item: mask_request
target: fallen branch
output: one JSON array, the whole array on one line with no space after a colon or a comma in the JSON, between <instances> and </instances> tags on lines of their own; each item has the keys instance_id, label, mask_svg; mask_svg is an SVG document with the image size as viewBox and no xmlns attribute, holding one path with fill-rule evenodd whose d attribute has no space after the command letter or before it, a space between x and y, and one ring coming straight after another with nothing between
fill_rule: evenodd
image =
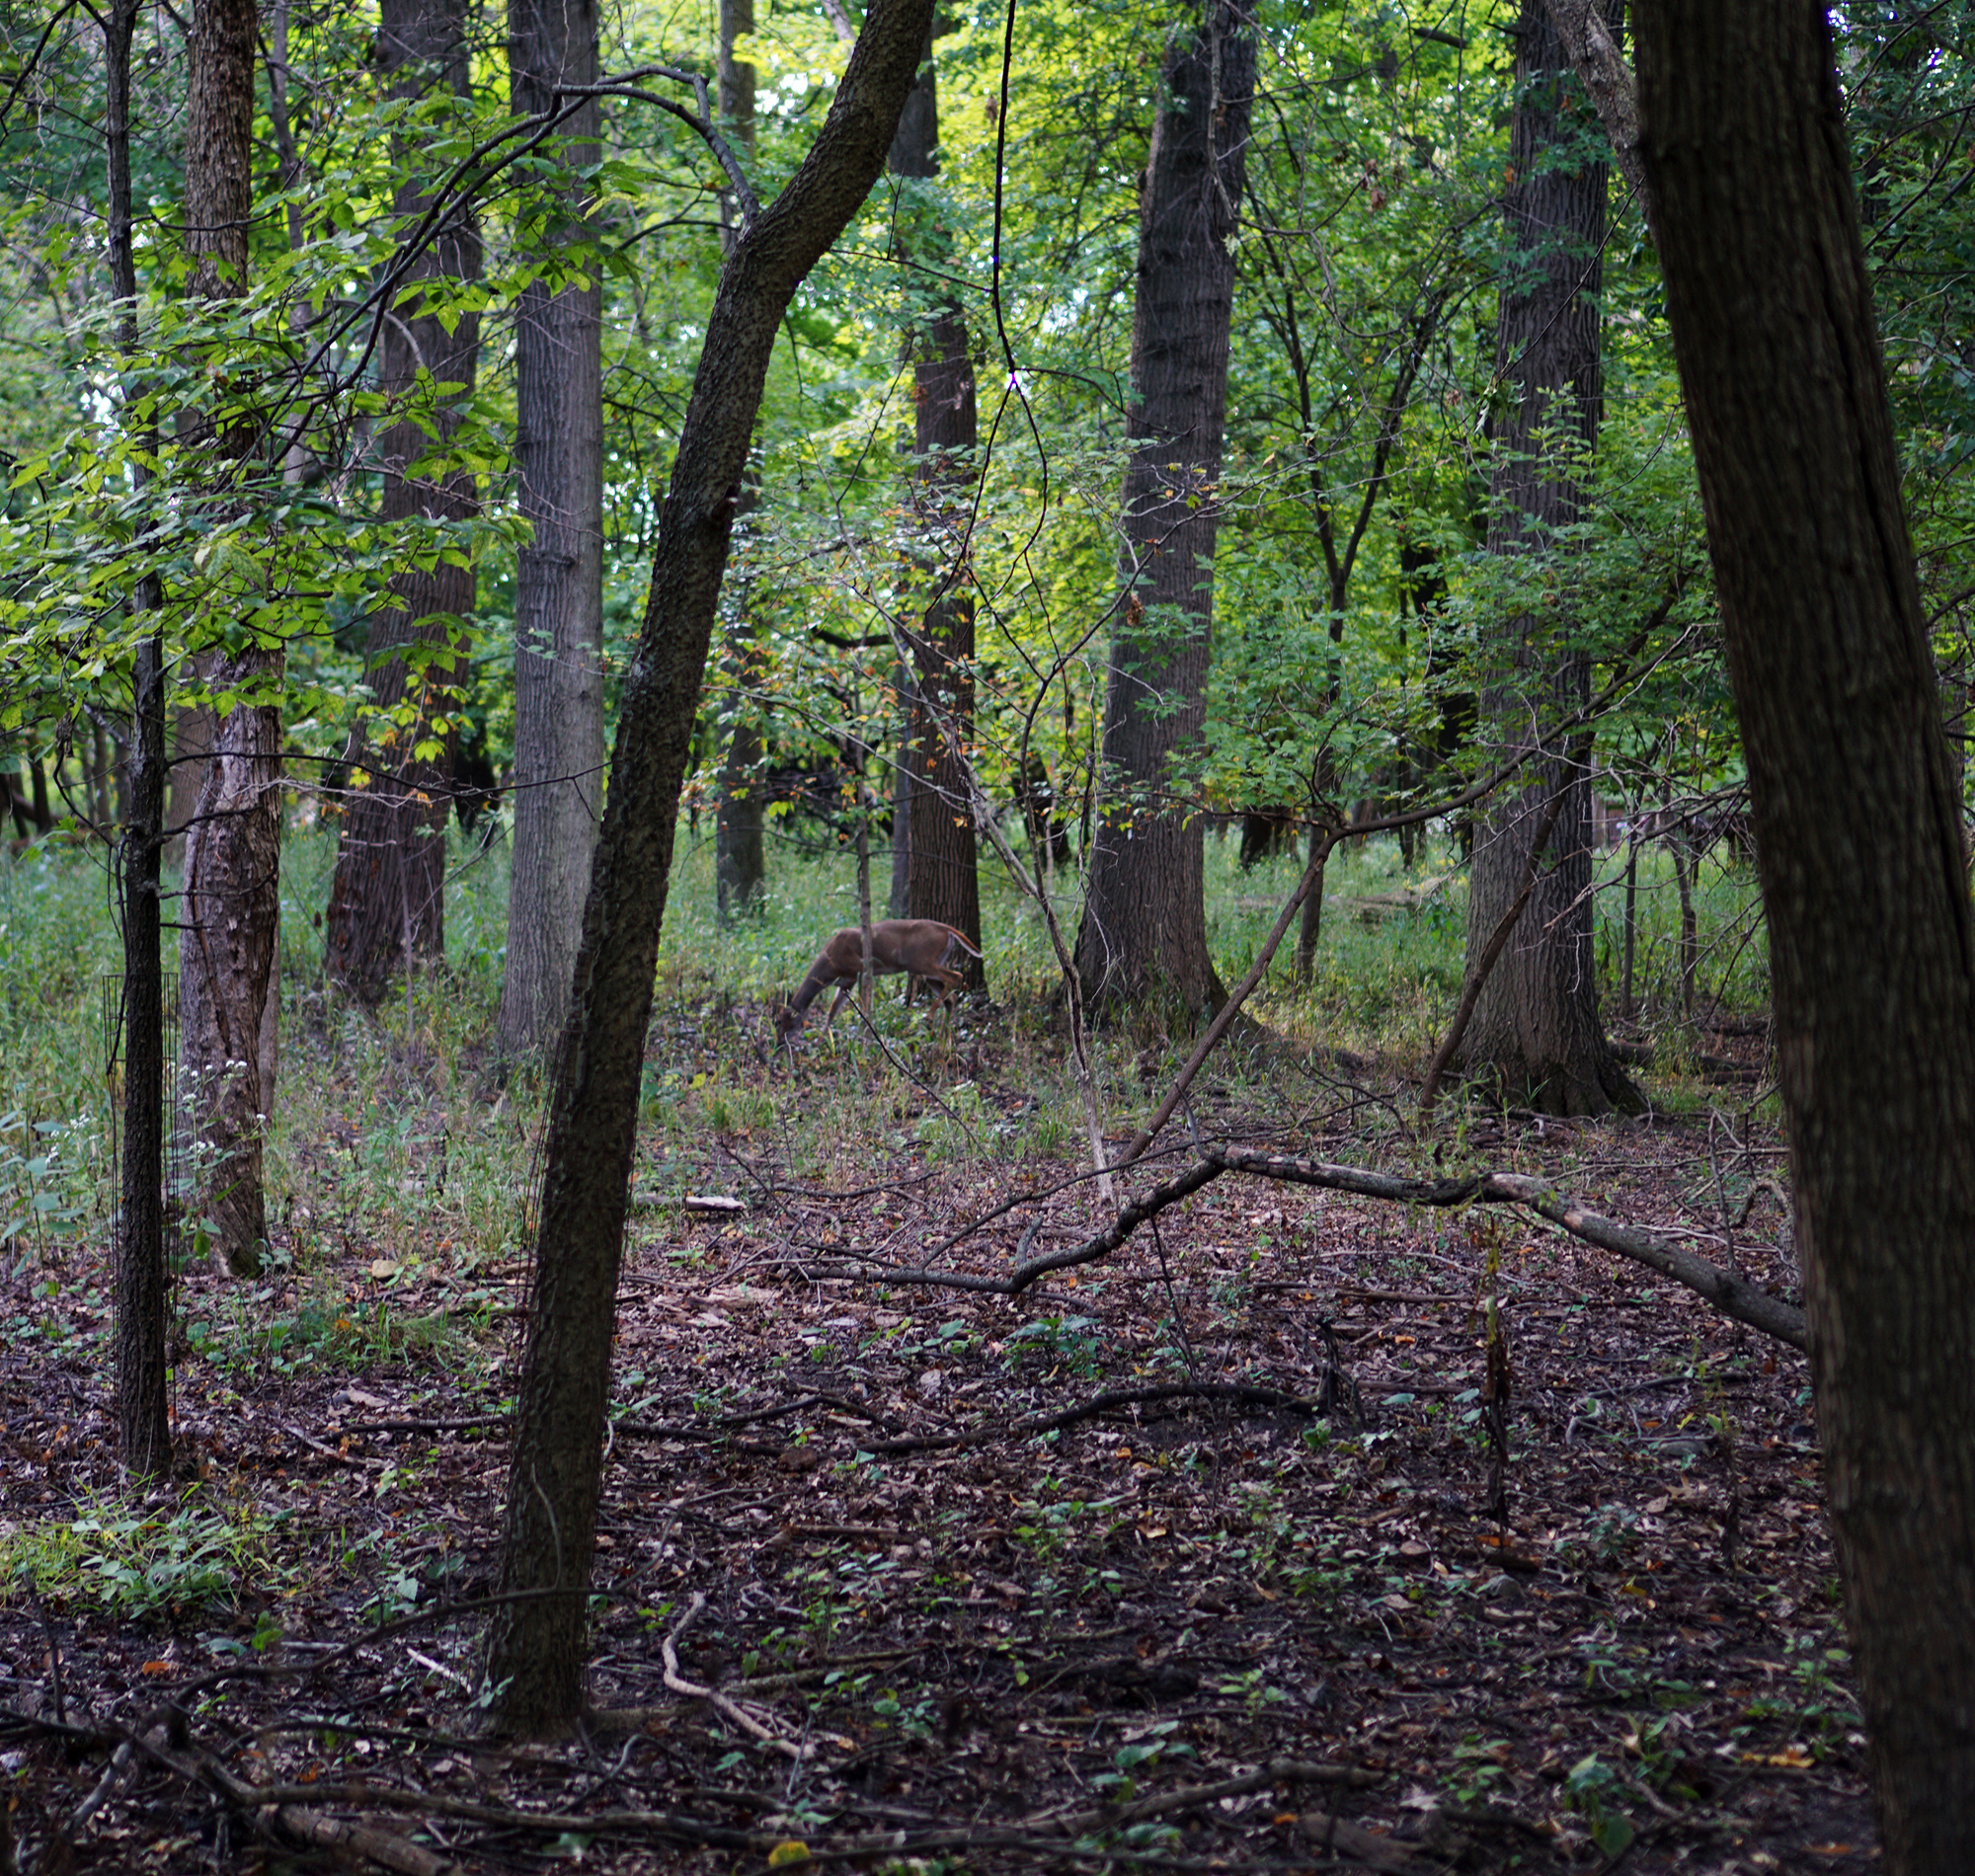
<instances>
[{"instance_id":1,"label":"fallen branch","mask_svg":"<svg viewBox=\"0 0 1975 1876\"><path fill-rule=\"evenodd\" d=\"M800 1761L807 1754L808 1748L780 1736L721 1691L686 1680L679 1671L675 1642L707 1606L705 1594L696 1592L687 1610L662 1642L663 1681L670 1690L687 1697L704 1700L733 1725L767 1748Z\"/></svg>"},{"instance_id":2,"label":"fallen branch","mask_svg":"<svg viewBox=\"0 0 1975 1876\"><path fill-rule=\"evenodd\" d=\"M1457 1180L1424 1181L1236 1146L1211 1148L1207 1157L1128 1210L1111 1229L1081 1247L1034 1260L1010 1274L1011 1294L1050 1272L1098 1258L1121 1243L1138 1225L1226 1171L1319 1187L1398 1203L1446 1208L1474 1202L1522 1205L1574 1235L1678 1282L1729 1316L1806 1353L1809 1333L1803 1312L1727 1270L1653 1233L1610 1219L1536 1178L1508 1173L1483 1173Z\"/></svg>"},{"instance_id":3,"label":"fallen branch","mask_svg":"<svg viewBox=\"0 0 1975 1876\"><path fill-rule=\"evenodd\" d=\"M1320 1417L1321 1411L1314 1403L1284 1391L1256 1384L1184 1382L1107 1390L1076 1406L1052 1413L1032 1415L1011 1422L990 1424L965 1433L905 1437L873 1444L863 1449L881 1457L927 1450L946 1450L975 1446L989 1440L1021 1440L1068 1427L1124 1407L1174 1399L1195 1398L1225 1401L1298 1413L1307 1417Z\"/></svg>"},{"instance_id":4,"label":"fallen branch","mask_svg":"<svg viewBox=\"0 0 1975 1876\"><path fill-rule=\"evenodd\" d=\"M1218 1145L1191 1166L1127 1207L1110 1226L1078 1246L1023 1261L1004 1277L939 1273L910 1267L871 1264L861 1274L874 1281L919 1284L1015 1296L1055 1272L1094 1263L1121 1247L1139 1227L1227 1172L1306 1185L1387 1202L1444 1209L1478 1203L1522 1205L1575 1236L1680 1283L1728 1316L1807 1354L1809 1329L1803 1312L1727 1270L1649 1231L1606 1217L1538 1179L1509 1173L1478 1173L1456 1179L1422 1180L1231 1145Z\"/></svg>"}]
</instances>

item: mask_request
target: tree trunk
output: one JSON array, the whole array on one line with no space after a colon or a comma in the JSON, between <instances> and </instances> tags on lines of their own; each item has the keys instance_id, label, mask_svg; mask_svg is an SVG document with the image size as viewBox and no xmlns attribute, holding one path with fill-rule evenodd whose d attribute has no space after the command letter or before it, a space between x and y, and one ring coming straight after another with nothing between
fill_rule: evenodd
<instances>
[{"instance_id":1,"label":"tree trunk","mask_svg":"<svg viewBox=\"0 0 1975 1876\"><path fill-rule=\"evenodd\" d=\"M1226 997L1209 955L1205 922L1203 821L1172 804L1170 764L1197 751L1204 715L1210 649L1212 560L1216 538L1233 276L1229 247L1242 192L1255 64L1252 20L1243 0L1206 0L1198 25L1168 43L1143 192L1132 357L1132 456L1122 496L1124 604L1113 634L1103 729L1102 799L1086 866L1086 900L1075 960L1092 1010L1135 1008L1155 997L1188 1027Z\"/></svg>"},{"instance_id":2,"label":"tree trunk","mask_svg":"<svg viewBox=\"0 0 1975 1876\"><path fill-rule=\"evenodd\" d=\"M264 1086L262 1038L276 985L280 787L279 707L273 701L236 704L217 726L186 842L181 946L182 1069L201 1166L199 1208L213 1228L215 1246L238 1275L257 1273L267 1237L261 1136L273 1090ZM193 20L186 182L187 247L195 262L190 295L208 301L241 296L246 284L257 33L255 0L197 0ZM283 652L252 640L208 657L203 673L214 692L243 692L263 700L279 695ZM189 432L207 447L217 476L251 441L251 428L236 417L212 421L194 415Z\"/></svg>"},{"instance_id":3,"label":"tree trunk","mask_svg":"<svg viewBox=\"0 0 1975 1876\"><path fill-rule=\"evenodd\" d=\"M164 1240L164 1057L162 925L159 883L165 801L165 665L162 633L155 632L135 648L127 817L118 853L119 906L123 931L123 1073L115 1339L118 1458L137 1477L166 1477L171 1466L166 1349L168 1268ZM104 22L107 106L105 121L109 205L107 234L114 290L118 300L118 343L126 359L136 354L138 341L129 148L129 55L140 0L116 0ZM156 574L141 575L130 599L134 610L155 619L163 597Z\"/></svg>"},{"instance_id":4,"label":"tree trunk","mask_svg":"<svg viewBox=\"0 0 1975 1876\"><path fill-rule=\"evenodd\" d=\"M914 361L915 462L912 497L932 597L916 629L907 634L912 659L908 693L908 916L944 922L979 943L981 926L977 844L965 751L973 738L975 614L965 536L978 439L977 395L968 332L957 301L941 294L922 312L911 340ZM936 75L930 39L888 158L894 177L929 184L939 171ZM942 272L950 259L937 214L908 188L903 193L896 240L901 259ZM985 988L985 964L968 959L968 988Z\"/></svg>"},{"instance_id":5,"label":"tree trunk","mask_svg":"<svg viewBox=\"0 0 1975 1876\"><path fill-rule=\"evenodd\" d=\"M1899 471L1824 10L1789 0L1640 0L1638 37L1644 151L1749 775L1772 964L1779 1081L1788 1118L1821 1443L1890 1876L1975 1869L1975 934L1935 672L1899 493Z\"/></svg>"},{"instance_id":6,"label":"tree trunk","mask_svg":"<svg viewBox=\"0 0 1975 1876\"><path fill-rule=\"evenodd\" d=\"M391 602L371 615L366 660L374 709L349 758L361 777L346 807L325 929L326 967L331 978L367 1004L378 1001L395 972L443 958L444 836L457 736L453 724L463 661L447 653L452 620L462 619L474 606L474 570L439 560L428 571L408 567L390 580ZM474 312L421 310L418 283L479 278L482 257L477 232L463 209L445 223L412 264L382 341L380 388L399 414L381 435L383 521L469 519L479 508L474 477L443 460L474 388L480 321ZM470 89L465 0L383 0L378 56L393 97L416 98L438 86L464 98ZM399 179L393 206L401 225L409 228L428 207L430 184L416 149L403 142L394 153Z\"/></svg>"},{"instance_id":7,"label":"tree trunk","mask_svg":"<svg viewBox=\"0 0 1975 1876\"><path fill-rule=\"evenodd\" d=\"M1532 734L1547 735L1521 787L1498 798L1478 832L1472 859L1466 942L1469 970L1522 888L1536 823L1553 793L1564 790L1549 850L1507 950L1481 989L1461 1055L1466 1073L1493 1084L1504 1099L1558 1115L1599 1115L1639 1100L1610 1053L1598 1009L1593 939L1591 783L1588 772L1570 772L1562 722L1589 699L1590 667L1573 620L1546 612L1509 619L1480 650L1482 734L1499 759L1528 749ZM1581 513L1577 456L1594 444L1602 400L1598 320L1607 179L1605 163L1569 160L1588 115L1542 0L1522 0L1507 209L1514 250L1498 303L1497 371L1518 401L1493 427L1489 552L1506 555L1541 551Z\"/></svg>"},{"instance_id":8,"label":"tree trunk","mask_svg":"<svg viewBox=\"0 0 1975 1876\"><path fill-rule=\"evenodd\" d=\"M891 863L887 916L895 919L907 917L909 900L910 826L912 784L910 757L910 666L903 660L895 662L892 688L899 705L888 728L888 740L893 750L891 825Z\"/></svg>"},{"instance_id":9,"label":"tree trunk","mask_svg":"<svg viewBox=\"0 0 1975 1876\"><path fill-rule=\"evenodd\" d=\"M497 1046L511 1057L551 1045L565 1020L602 797L603 742L601 645L601 301L594 258L583 262L592 283L555 289L533 280L522 292L515 323L517 505L533 533L518 555L515 585L515 701L514 813L507 957L497 1028ZM595 0L510 0L512 104L518 114L547 111L557 84L593 85L598 74ZM529 205L535 238L544 248L588 241L578 185L570 184ZM571 115L555 148L571 170L598 161L598 114L593 102Z\"/></svg>"},{"instance_id":10,"label":"tree trunk","mask_svg":"<svg viewBox=\"0 0 1975 1876\"><path fill-rule=\"evenodd\" d=\"M744 585L735 594L726 635L734 703L722 772L716 829L717 916L722 923L758 911L765 883L762 765L766 747L754 694L760 679L756 625L750 612L750 593ZM721 116L738 150L750 161L754 151L755 72L751 63L735 57L736 41L755 32L753 0L721 0L718 73ZM723 195L723 251L729 254L740 233L740 207L730 192ZM735 518L741 524L758 504L758 487L750 475Z\"/></svg>"},{"instance_id":11,"label":"tree trunk","mask_svg":"<svg viewBox=\"0 0 1975 1876\"><path fill-rule=\"evenodd\" d=\"M165 825L168 848L183 840L197 811L198 799L214 743L216 726L210 709L202 704L174 706L167 762Z\"/></svg>"},{"instance_id":12,"label":"tree trunk","mask_svg":"<svg viewBox=\"0 0 1975 1876\"><path fill-rule=\"evenodd\" d=\"M724 266L663 512L647 610L625 691L602 834L585 913L573 1007L558 1055L533 1261L534 1287L511 1456L503 1539L502 1590L516 1596L493 1616L488 1673L498 1721L510 1731L539 1735L569 1728L580 1714L586 1611L600 1475L616 1288L657 949L693 721L755 414L782 317L802 278L858 209L878 175L928 31L932 0L873 0L822 132L786 189L746 230Z\"/></svg>"}]
</instances>

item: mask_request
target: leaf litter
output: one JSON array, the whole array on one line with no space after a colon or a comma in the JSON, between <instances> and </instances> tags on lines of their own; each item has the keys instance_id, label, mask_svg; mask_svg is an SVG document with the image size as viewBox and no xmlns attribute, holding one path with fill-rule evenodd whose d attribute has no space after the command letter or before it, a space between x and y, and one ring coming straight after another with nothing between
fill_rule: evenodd
<instances>
[{"instance_id":1,"label":"leaf litter","mask_svg":"<svg viewBox=\"0 0 1975 1876\"><path fill-rule=\"evenodd\" d=\"M1103 1224L1070 1158L937 1158L907 1137L850 1167L791 1172L786 1146L738 1132L647 1148L624 1256L585 1732L559 1745L513 1747L485 1735L478 1612L494 1593L521 1267L475 1269L366 1234L353 1198L326 1309L276 1283L248 1298L260 1321L177 1349L173 1486L134 1497L119 1484L105 1371L111 1273L100 1245L11 1271L1 1370L6 1538L19 1570L0 1602L0 1749L7 1851L22 1869L601 1868L1160 1869L1864 1871L1877 1857L1802 1359L1668 1284L1502 1208L1436 1213L1228 1177L1110 1256L1011 1297L862 1275L868 1265L995 1276L1040 1245L1076 1242ZM1481 1163L1552 1173L1625 1220L1698 1235L1756 1285L1794 1298L1796 1276L1777 1211L1728 1216L1713 1129L1692 1121L1598 1125L1506 1119L1468 1138ZM1373 1163L1393 1141L1310 1124L1286 1136L1223 1100L1215 1136ZM183 1279L185 1321L224 1313L216 1279ZM1029 1109L975 1054L982 1113ZM1749 1165L1780 1166L1778 1142L1743 1126ZM1133 1171L1133 1190L1186 1162L1184 1151Z\"/></svg>"}]
</instances>

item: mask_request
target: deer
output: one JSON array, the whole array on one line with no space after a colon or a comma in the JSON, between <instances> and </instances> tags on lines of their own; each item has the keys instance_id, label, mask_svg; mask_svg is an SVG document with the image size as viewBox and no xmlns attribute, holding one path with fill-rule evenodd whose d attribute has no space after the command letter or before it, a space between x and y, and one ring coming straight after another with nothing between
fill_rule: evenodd
<instances>
[{"instance_id":1,"label":"deer","mask_svg":"<svg viewBox=\"0 0 1975 1876\"><path fill-rule=\"evenodd\" d=\"M874 975L906 974L908 1002L918 980L939 984L938 1002L945 1007L966 979L966 960L982 958L982 951L957 929L932 919L878 920L871 927L871 959ZM792 997L774 1006L773 1021L777 1036L788 1042L802 1026L809 1006L830 986L838 989L824 1025L827 1033L858 980L863 969L864 943L861 927L845 927L835 932L818 956Z\"/></svg>"}]
</instances>

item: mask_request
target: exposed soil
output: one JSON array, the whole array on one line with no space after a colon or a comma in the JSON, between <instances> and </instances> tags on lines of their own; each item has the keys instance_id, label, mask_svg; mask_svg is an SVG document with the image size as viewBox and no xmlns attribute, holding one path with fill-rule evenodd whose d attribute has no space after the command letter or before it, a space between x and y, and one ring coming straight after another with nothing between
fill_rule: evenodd
<instances>
[{"instance_id":1,"label":"exposed soil","mask_svg":"<svg viewBox=\"0 0 1975 1876\"><path fill-rule=\"evenodd\" d=\"M901 1134L892 1156L826 1183L791 1178L764 1137L706 1141L691 1186L747 1202L733 1216L688 1215L672 1198L635 1212L623 1284L592 1675L596 1726L559 1747L500 1748L478 1728L475 1601L496 1579L512 1318L438 1355L356 1368L227 1349L184 1356L175 1384L182 1471L260 1544L206 1597L182 1559L141 1615L109 1616L69 1581L0 1602L0 1751L12 1839L24 1869L503 1868L751 1868L812 1854L877 1868L1863 1871L1876 1857L1801 1357L1721 1319L1687 1292L1504 1211L1430 1215L1226 1177L1102 1263L1012 1299L857 1278L856 1258L983 1273L1098 1227L1095 1197L1076 1182L940 1248L1002 1202L1074 1176L1077 1161L928 1160ZM1499 1123L1464 1142L1472 1163L1547 1175L1606 1213L1663 1227L1791 1294L1779 1145L1735 1118L1735 1141L1701 1124ZM101 1257L11 1269L0 1386L7 1521L136 1518L110 1462L101 1342L111 1285ZM1202 1131L1322 1157L1400 1165L1396 1141L1351 1132L1380 1105L1341 1088L1334 1123L1275 1133L1202 1094ZM351 1237L345 1278L355 1323L384 1294L399 1322L459 1300L456 1277L369 1274L403 1249ZM1506 1463L1497 1466L1481 1399L1491 1296L1510 1362ZM977 1075L990 1117L1028 1100L985 1062ZM475 1276L526 1306L518 1268ZM148 1502L159 1522L181 1513L183 1485Z\"/></svg>"}]
</instances>

